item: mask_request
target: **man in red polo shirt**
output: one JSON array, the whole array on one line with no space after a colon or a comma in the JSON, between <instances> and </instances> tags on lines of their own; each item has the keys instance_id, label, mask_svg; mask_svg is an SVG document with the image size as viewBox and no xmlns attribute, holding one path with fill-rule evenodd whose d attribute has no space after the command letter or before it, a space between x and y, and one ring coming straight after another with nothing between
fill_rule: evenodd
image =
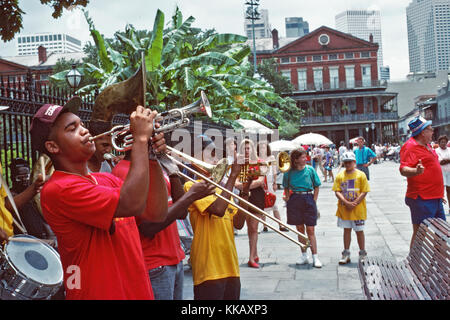
<instances>
[{"instance_id":1,"label":"man in red polo shirt","mask_svg":"<svg viewBox=\"0 0 450 320\"><path fill-rule=\"evenodd\" d=\"M57 237L59 251L64 273L64 283L66 291L66 299L153 299L153 295L145 267L137 228L133 216L141 216L154 221L162 221L167 213L167 192L163 185L164 181L161 172L159 186L152 199L155 210L149 216L144 210L149 189L149 176L157 180L159 165L154 161L148 161L149 140L153 131L153 120L158 113L140 106L131 114L130 123L134 140L129 173L124 181L108 173L88 173L87 160L95 153L95 144L89 139L91 136L76 113L81 103L81 98L73 98L64 107L55 105L45 105L39 109L33 118L31 132L33 149L49 155L56 170L41 191L41 203L44 216ZM165 143L162 133L153 138L153 148L158 152L165 151Z\"/></svg>"},{"instance_id":2,"label":"man in red polo shirt","mask_svg":"<svg viewBox=\"0 0 450 320\"><path fill-rule=\"evenodd\" d=\"M436 152L429 144L432 140L433 130L430 122L421 117L417 117L408 124L411 131L411 137L403 146L400 152L400 174L407 177L408 183L405 201L410 208L413 227L413 233L411 241L411 247L420 224L424 219L437 217L445 220L445 216L443 204L444 191L443 184L443 178L441 169Z\"/></svg>"}]
</instances>

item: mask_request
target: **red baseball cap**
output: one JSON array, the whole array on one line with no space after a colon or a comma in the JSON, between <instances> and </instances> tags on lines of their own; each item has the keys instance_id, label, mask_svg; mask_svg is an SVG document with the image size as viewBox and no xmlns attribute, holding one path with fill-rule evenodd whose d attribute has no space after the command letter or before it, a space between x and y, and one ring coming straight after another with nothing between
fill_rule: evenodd
<instances>
[{"instance_id":1,"label":"red baseball cap","mask_svg":"<svg viewBox=\"0 0 450 320\"><path fill-rule=\"evenodd\" d=\"M31 137L32 143L32 149L37 150L42 153L46 153L45 142L47 141L52 127L59 115L65 112L70 112L78 115L78 110L81 105L82 101L80 97L77 96L72 98L63 106L48 104L43 105L36 113L33 117L30 130Z\"/></svg>"}]
</instances>

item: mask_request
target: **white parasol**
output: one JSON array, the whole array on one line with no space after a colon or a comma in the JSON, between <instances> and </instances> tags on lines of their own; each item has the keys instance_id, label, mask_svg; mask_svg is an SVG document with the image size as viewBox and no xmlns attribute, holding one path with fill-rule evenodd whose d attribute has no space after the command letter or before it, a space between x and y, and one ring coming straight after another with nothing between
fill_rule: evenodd
<instances>
[{"instance_id":1,"label":"white parasol","mask_svg":"<svg viewBox=\"0 0 450 320\"><path fill-rule=\"evenodd\" d=\"M271 151L275 152L284 151L290 151L299 148L299 145L291 141L285 140L280 140L269 143L269 144Z\"/></svg>"},{"instance_id":2,"label":"white parasol","mask_svg":"<svg viewBox=\"0 0 450 320\"><path fill-rule=\"evenodd\" d=\"M243 119L239 119L237 120L236 120L239 124L243 126L243 131L247 133L262 134L273 134L273 130L253 120Z\"/></svg>"},{"instance_id":3,"label":"white parasol","mask_svg":"<svg viewBox=\"0 0 450 320\"><path fill-rule=\"evenodd\" d=\"M299 136L291 141L299 145L320 145L324 144L325 145L330 145L334 143L326 137L320 134L314 133L307 133L309 134L304 134Z\"/></svg>"}]
</instances>

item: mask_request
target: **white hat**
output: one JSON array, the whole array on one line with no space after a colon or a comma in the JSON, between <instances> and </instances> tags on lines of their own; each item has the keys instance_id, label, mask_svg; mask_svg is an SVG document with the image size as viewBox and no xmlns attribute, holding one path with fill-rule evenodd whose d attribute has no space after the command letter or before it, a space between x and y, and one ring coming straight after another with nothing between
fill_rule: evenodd
<instances>
[{"instance_id":1,"label":"white hat","mask_svg":"<svg viewBox=\"0 0 450 320\"><path fill-rule=\"evenodd\" d=\"M356 158L354 153L352 152L345 152L342 156L341 161L345 162L346 161L356 161Z\"/></svg>"}]
</instances>

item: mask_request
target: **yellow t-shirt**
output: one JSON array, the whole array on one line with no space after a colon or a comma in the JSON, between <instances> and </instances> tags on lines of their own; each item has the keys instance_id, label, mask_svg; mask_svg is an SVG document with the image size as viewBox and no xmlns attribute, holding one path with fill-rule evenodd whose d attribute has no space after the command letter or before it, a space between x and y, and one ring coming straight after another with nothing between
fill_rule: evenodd
<instances>
[{"instance_id":1,"label":"yellow t-shirt","mask_svg":"<svg viewBox=\"0 0 450 320\"><path fill-rule=\"evenodd\" d=\"M194 285L198 285L208 280L214 280L232 277L240 277L239 266L236 248L234 240L233 217L238 211L236 207L229 205L223 217L219 217L213 214L209 214L206 210L218 197L211 195L196 201L188 208L190 220L194 233L190 256L191 261ZM189 181L183 186L186 193L194 183ZM219 194L223 191L217 188L215 193Z\"/></svg>"},{"instance_id":2,"label":"yellow t-shirt","mask_svg":"<svg viewBox=\"0 0 450 320\"><path fill-rule=\"evenodd\" d=\"M13 218L10 212L6 209L5 204L5 200L7 196L6 190L4 189L3 185L0 185L0 228L1 228L5 231L8 236L9 237L13 235ZM2 168L0 163L0 174L2 174Z\"/></svg>"},{"instance_id":3,"label":"yellow t-shirt","mask_svg":"<svg viewBox=\"0 0 450 320\"><path fill-rule=\"evenodd\" d=\"M362 171L357 169L352 173L347 175L346 170L342 171L336 176L332 190L335 191L340 191L347 200L352 201L356 199L363 192L369 192L370 188L366 176ZM366 200L364 199L352 210L347 209L344 204L340 201L338 201L338 206L337 210L336 215L337 216L344 220L366 220L367 218Z\"/></svg>"}]
</instances>

